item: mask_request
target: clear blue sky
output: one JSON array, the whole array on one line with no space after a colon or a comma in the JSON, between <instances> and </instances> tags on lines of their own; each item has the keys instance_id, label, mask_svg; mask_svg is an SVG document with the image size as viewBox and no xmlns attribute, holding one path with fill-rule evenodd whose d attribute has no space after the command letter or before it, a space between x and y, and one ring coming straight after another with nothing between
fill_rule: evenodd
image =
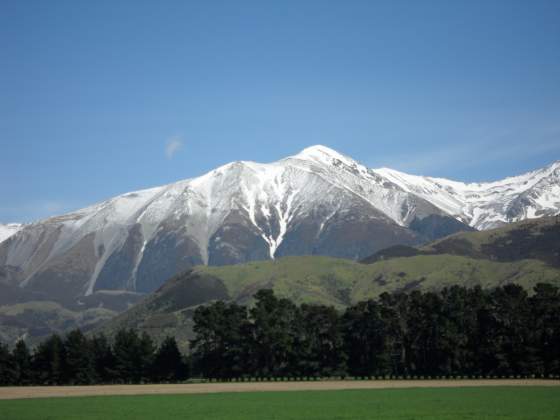
<instances>
[{"instance_id":1,"label":"clear blue sky","mask_svg":"<svg viewBox=\"0 0 560 420\"><path fill-rule=\"evenodd\" d=\"M203 1L40 1L0 0L0 222L28 221L84 206L120 193L192 177L232 160L272 161L294 153L311 144L325 144L374 167L387 166L413 173L448 177L466 181L495 179L533 169L560 159L560 0L452 1Z\"/></svg>"}]
</instances>

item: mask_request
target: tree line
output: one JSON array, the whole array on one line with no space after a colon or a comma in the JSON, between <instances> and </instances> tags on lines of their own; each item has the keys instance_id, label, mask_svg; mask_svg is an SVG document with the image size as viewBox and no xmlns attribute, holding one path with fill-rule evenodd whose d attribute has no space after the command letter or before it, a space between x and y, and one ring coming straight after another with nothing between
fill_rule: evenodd
<instances>
[{"instance_id":1,"label":"tree line","mask_svg":"<svg viewBox=\"0 0 560 420\"><path fill-rule=\"evenodd\" d=\"M378 299L365 301L349 307L342 313L329 306L309 304L296 305L288 299L276 297L271 290L260 290L255 296L255 304L249 308L232 303L218 302L197 309L194 314L194 330L196 337L191 344L193 368L197 374L208 378L269 377L325 377L330 376L379 377L453 377L526 376L547 377L560 375L560 297L558 288L549 284L538 284L531 296L521 286L509 285L490 290L454 286L438 292L384 293Z\"/></svg>"},{"instance_id":2,"label":"tree line","mask_svg":"<svg viewBox=\"0 0 560 420\"><path fill-rule=\"evenodd\" d=\"M521 286L509 285L490 290L454 286L438 292L384 293L379 298L360 302L341 312L330 306L314 304L297 305L288 299L277 297L270 289L256 292L252 307L220 301L196 308L193 318L195 339L191 340L189 354L181 355L174 337L168 337L158 347L147 334L128 329L118 331L111 343L104 335L89 337L76 330L63 337L54 334L31 351L22 340L12 350L0 344L0 385L178 382L191 376L225 380L244 378L382 377L403 378L428 377L500 377L521 376L560 377L560 293L558 287L548 284L538 284L531 296Z\"/></svg>"},{"instance_id":3,"label":"tree line","mask_svg":"<svg viewBox=\"0 0 560 420\"><path fill-rule=\"evenodd\" d=\"M109 383L177 382L188 378L188 362L180 352L174 337L166 337L158 348L146 333L139 335L134 329L122 329L115 335L113 344L103 335L97 335L91 338L87 337L79 330L70 331L63 339L58 335L53 335L41 343L31 352L23 340L18 341L12 351L5 345L0 345L0 385L61 385L66 384L77 385Z\"/></svg>"}]
</instances>

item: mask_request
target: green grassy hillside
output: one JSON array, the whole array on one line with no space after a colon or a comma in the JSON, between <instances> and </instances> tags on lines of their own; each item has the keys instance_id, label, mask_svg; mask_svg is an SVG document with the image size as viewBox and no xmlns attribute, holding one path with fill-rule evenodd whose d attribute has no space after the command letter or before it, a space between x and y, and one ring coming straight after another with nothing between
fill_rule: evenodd
<instances>
[{"instance_id":1,"label":"green grassy hillside","mask_svg":"<svg viewBox=\"0 0 560 420\"><path fill-rule=\"evenodd\" d=\"M452 255L425 255L387 260L368 265L340 259L325 257L287 257L275 261L259 262L233 266L217 267L199 267L192 273L201 273L222 280L230 298L242 303L247 303L255 291L262 288L272 288L278 295L289 298L297 303L314 302L342 307L369 298L375 297L382 293L402 290L407 291L419 288L424 289L436 289L455 284L470 286L494 287L508 283L516 283L530 289L539 282L553 282L560 281L559 271L538 260L523 260L512 263L504 263Z\"/></svg>"}]
</instances>

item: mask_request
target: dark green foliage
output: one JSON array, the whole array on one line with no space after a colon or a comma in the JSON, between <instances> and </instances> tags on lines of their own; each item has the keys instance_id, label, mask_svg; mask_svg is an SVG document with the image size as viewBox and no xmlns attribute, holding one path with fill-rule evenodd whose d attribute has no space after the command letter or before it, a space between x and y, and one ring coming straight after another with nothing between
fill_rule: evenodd
<instances>
[{"instance_id":1,"label":"dark green foliage","mask_svg":"<svg viewBox=\"0 0 560 420\"><path fill-rule=\"evenodd\" d=\"M547 284L539 284L535 289L535 293L530 299L530 305L532 312L534 322L531 329L537 354L537 360L540 360L540 364L537 369L540 375L546 376L551 375L560 375L560 296L558 288Z\"/></svg>"},{"instance_id":2,"label":"dark green foliage","mask_svg":"<svg viewBox=\"0 0 560 420\"><path fill-rule=\"evenodd\" d=\"M197 338L192 342L193 356L196 362L197 370L204 376L212 378L229 378L241 376L242 373L249 370L250 361L247 352L247 340L251 339L246 308L233 303L226 303L220 301L208 306L199 307L195 312L193 319L195 323L194 330Z\"/></svg>"},{"instance_id":3,"label":"dark green foliage","mask_svg":"<svg viewBox=\"0 0 560 420\"><path fill-rule=\"evenodd\" d=\"M299 308L288 299L279 299L269 290L261 290L255 295L256 303L249 313L245 307L219 301L211 305L200 307L196 310L194 316L196 339L192 341L193 357L198 372L207 377L216 378L233 378L242 376L261 377L320 376L340 375L345 372L345 355L343 351L343 341L339 314L334 308L317 305L303 305Z\"/></svg>"},{"instance_id":4,"label":"dark green foliage","mask_svg":"<svg viewBox=\"0 0 560 420\"><path fill-rule=\"evenodd\" d=\"M68 376L65 372L67 367L66 362L65 346L61 338L57 335L53 335L40 344L35 351L33 357L33 368L34 382L39 384L48 385L59 385L63 383Z\"/></svg>"},{"instance_id":5,"label":"dark green foliage","mask_svg":"<svg viewBox=\"0 0 560 420\"><path fill-rule=\"evenodd\" d=\"M26 344L23 340L17 342L12 354L12 359L15 382L16 384L27 385L32 383L32 379L31 356L28 348Z\"/></svg>"},{"instance_id":6,"label":"dark green foliage","mask_svg":"<svg viewBox=\"0 0 560 420\"><path fill-rule=\"evenodd\" d=\"M0 385L8 385L14 383L16 379L15 374L14 365L11 354L8 347L0 342Z\"/></svg>"},{"instance_id":7,"label":"dark green foliage","mask_svg":"<svg viewBox=\"0 0 560 420\"><path fill-rule=\"evenodd\" d=\"M155 346L151 338L144 332L140 337L135 330L129 329L123 329L116 334L113 349L115 360L115 378L118 382L129 383L133 383L148 382L151 378L151 368L155 350Z\"/></svg>"},{"instance_id":8,"label":"dark green foliage","mask_svg":"<svg viewBox=\"0 0 560 420\"><path fill-rule=\"evenodd\" d=\"M122 381L126 383L131 382L139 382L141 376L138 368L137 359L138 359L137 355L139 344L138 334L133 330L124 329L117 332L113 348L115 359L115 377L118 382Z\"/></svg>"},{"instance_id":9,"label":"dark green foliage","mask_svg":"<svg viewBox=\"0 0 560 420\"><path fill-rule=\"evenodd\" d=\"M535 350L531 342L531 335L530 310L528 296L524 289L516 285L507 285L502 288L498 288L491 292L489 304L490 308L488 325L492 326L493 330L487 341L491 343L494 354L493 360L495 367L491 373L502 375L529 374L534 371Z\"/></svg>"},{"instance_id":10,"label":"dark green foliage","mask_svg":"<svg viewBox=\"0 0 560 420\"><path fill-rule=\"evenodd\" d=\"M113 351L107 339L104 335L96 335L91 340L90 344L93 357L93 363L96 374L96 379L101 383L109 383L113 381L116 375L115 369L116 361Z\"/></svg>"},{"instance_id":11,"label":"dark green foliage","mask_svg":"<svg viewBox=\"0 0 560 420\"><path fill-rule=\"evenodd\" d=\"M351 375L361 377L384 376L417 377L484 376L558 376L560 363L560 294L555 286L540 284L531 299L523 288L512 284L484 292L479 286L471 289L455 286L439 293L414 291L410 293L382 294L379 299L362 302L350 307L341 315L334 308L318 305L295 305L287 299L279 299L269 290L261 290L255 296L256 302L249 312L241 306L219 302L197 309L194 316L196 339L192 341L195 366L202 375L214 378L228 378L244 376L272 378L297 376L303 377Z\"/></svg>"},{"instance_id":12,"label":"dark green foliage","mask_svg":"<svg viewBox=\"0 0 560 420\"><path fill-rule=\"evenodd\" d=\"M136 331L130 329L118 331L112 348L105 336L99 335L89 338L79 330L72 331L63 340L57 335L53 335L41 343L31 355L24 341L19 341L11 353L8 347L0 344L0 385L60 385L65 384L74 385L108 383L176 382L187 378L189 371L189 360L181 354L173 337L167 337L158 349L147 334L138 335Z\"/></svg>"},{"instance_id":13,"label":"dark green foliage","mask_svg":"<svg viewBox=\"0 0 560 420\"><path fill-rule=\"evenodd\" d=\"M384 321L381 306L376 301L370 300L348 308L343 317L345 351L348 357L348 372L353 376L360 376L383 375L389 373L390 369L389 343L385 329L388 327Z\"/></svg>"},{"instance_id":14,"label":"dark green foliage","mask_svg":"<svg viewBox=\"0 0 560 420\"><path fill-rule=\"evenodd\" d=\"M147 333L143 332L139 340L139 344L137 356L139 370L140 372L140 378L141 382L150 382L152 378L152 366L156 349L156 345L152 339Z\"/></svg>"},{"instance_id":15,"label":"dark green foliage","mask_svg":"<svg viewBox=\"0 0 560 420\"><path fill-rule=\"evenodd\" d=\"M64 347L66 352L66 367L65 371L66 377L66 383L75 384L89 384L98 382L95 367L95 360L93 350L92 342L85 337L80 330L74 330L68 334L64 343Z\"/></svg>"},{"instance_id":16,"label":"dark green foliage","mask_svg":"<svg viewBox=\"0 0 560 420\"><path fill-rule=\"evenodd\" d=\"M255 361L254 372L257 376L284 376L291 373L290 363L298 355L294 355L297 331L294 327L297 321L297 308L289 299L278 299L271 290L265 289L258 291L255 295L256 303L250 312L252 320L251 336L248 341L251 345L251 360Z\"/></svg>"},{"instance_id":17,"label":"dark green foliage","mask_svg":"<svg viewBox=\"0 0 560 420\"><path fill-rule=\"evenodd\" d=\"M176 382L183 379L187 376L187 367L179 350L176 341L174 337L166 337L156 352L153 365L153 378L158 381L171 382Z\"/></svg>"},{"instance_id":18,"label":"dark green foliage","mask_svg":"<svg viewBox=\"0 0 560 420\"><path fill-rule=\"evenodd\" d=\"M295 372L289 372L300 376L328 376L343 375L346 371L346 355L344 351L344 342L342 334L341 321L339 314L334 308L320 305L304 305L297 310L296 337L292 354Z\"/></svg>"},{"instance_id":19,"label":"dark green foliage","mask_svg":"<svg viewBox=\"0 0 560 420\"><path fill-rule=\"evenodd\" d=\"M477 363L471 355L479 353L478 317L479 312L487 302L480 286L471 289L455 286L441 291L442 305L442 336L440 340L440 352L444 361L441 366L441 375L449 375L451 371L461 375L476 373Z\"/></svg>"}]
</instances>

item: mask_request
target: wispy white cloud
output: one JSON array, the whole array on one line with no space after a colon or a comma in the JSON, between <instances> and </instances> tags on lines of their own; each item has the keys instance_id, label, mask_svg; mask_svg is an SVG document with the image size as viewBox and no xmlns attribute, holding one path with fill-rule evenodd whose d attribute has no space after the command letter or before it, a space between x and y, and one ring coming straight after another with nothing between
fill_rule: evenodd
<instances>
[{"instance_id":1,"label":"wispy white cloud","mask_svg":"<svg viewBox=\"0 0 560 420\"><path fill-rule=\"evenodd\" d=\"M168 159L172 159L175 155L177 153L183 148L183 141L179 136L175 136L171 138L166 142L165 151L165 155Z\"/></svg>"}]
</instances>

